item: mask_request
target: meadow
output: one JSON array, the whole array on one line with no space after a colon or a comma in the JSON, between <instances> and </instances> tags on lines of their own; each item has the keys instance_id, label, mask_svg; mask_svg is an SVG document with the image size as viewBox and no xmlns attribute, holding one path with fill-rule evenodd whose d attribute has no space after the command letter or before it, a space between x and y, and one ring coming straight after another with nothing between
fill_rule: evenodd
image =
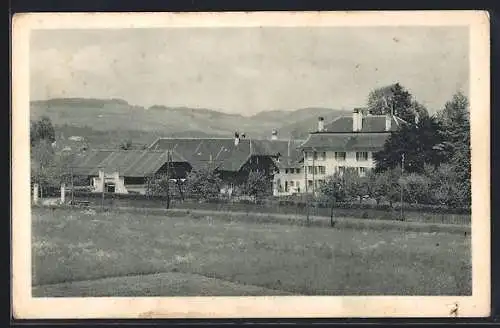
<instances>
[{"instance_id":1,"label":"meadow","mask_svg":"<svg viewBox=\"0 0 500 328\"><path fill-rule=\"evenodd\" d=\"M471 295L471 269L470 234L464 234L434 231L430 232L336 228L219 219L215 216L204 216L188 214L175 215L87 209L37 208L32 209L32 280L34 297L53 296L186 296L204 295L208 296L255 295Z\"/></svg>"}]
</instances>

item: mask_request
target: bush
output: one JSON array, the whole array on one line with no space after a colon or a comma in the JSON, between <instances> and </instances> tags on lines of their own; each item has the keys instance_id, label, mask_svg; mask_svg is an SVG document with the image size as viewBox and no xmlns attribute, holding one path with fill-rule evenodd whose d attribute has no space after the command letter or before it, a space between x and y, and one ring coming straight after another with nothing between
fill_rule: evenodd
<instances>
[{"instance_id":1,"label":"bush","mask_svg":"<svg viewBox=\"0 0 500 328\"><path fill-rule=\"evenodd\" d=\"M430 204L432 190L430 190L431 182L427 176L414 173L411 173L401 179L401 183L403 187L404 193L404 200L410 203Z\"/></svg>"}]
</instances>

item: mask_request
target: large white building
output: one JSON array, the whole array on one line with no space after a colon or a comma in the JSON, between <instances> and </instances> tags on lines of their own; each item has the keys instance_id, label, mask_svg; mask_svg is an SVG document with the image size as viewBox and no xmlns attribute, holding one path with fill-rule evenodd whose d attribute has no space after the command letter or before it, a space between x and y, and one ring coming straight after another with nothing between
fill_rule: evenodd
<instances>
[{"instance_id":1,"label":"large white building","mask_svg":"<svg viewBox=\"0 0 500 328\"><path fill-rule=\"evenodd\" d=\"M351 116L341 116L325 126L323 118L319 118L317 130L310 133L306 141L299 146L299 156L294 159L289 159L280 169L274 178L274 196L280 196L306 192L315 192L327 177L337 172L341 172L347 168L355 168L360 175L365 175L368 171L376 166L372 155L383 148L385 142L392 132L397 131L404 120L392 115L372 115L363 109L354 109Z\"/></svg>"}]
</instances>

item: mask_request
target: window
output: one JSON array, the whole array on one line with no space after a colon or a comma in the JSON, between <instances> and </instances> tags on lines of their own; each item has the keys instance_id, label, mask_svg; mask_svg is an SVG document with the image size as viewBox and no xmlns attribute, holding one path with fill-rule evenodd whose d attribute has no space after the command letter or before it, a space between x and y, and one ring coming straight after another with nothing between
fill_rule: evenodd
<instances>
[{"instance_id":1,"label":"window","mask_svg":"<svg viewBox=\"0 0 500 328\"><path fill-rule=\"evenodd\" d=\"M313 154L313 159L316 160L318 159L318 154L319 153L315 152Z\"/></svg>"},{"instance_id":2,"label":"window","mask_svg":"<svg viewBox=\"0 0 500 328\"><path fill-rule=\"evenodd\" d=\"M106 192L110 193L114 193L115 191L115 184L107 183L105 184L106 190Z\"/></svg>"},{"instance_id":3,"label":"window","mask_svg":"<svg viewBox=\"0 0 500 328\"><path fill-rule=\"evenodd\" d=\"M322 160L326 160L326 152L320 152L320 159Z\"/></svg>"},{"instance_id":4,"label":"window","mask_svg":"<svg viewBox=\"0 0 500 328\"><path fill-rule=\"evenodd\" d=\"M289 170L287 169L285 169L285 174L288 174L289 172Z\"/></svg>"},{"instance_id":5,"label":"window","mask_svg":"<svg viewBox=\"0 0 500 328\"><path fill-rule=\"evenodd\" d=\"M294 174L294 169L292 168L290 168L289 171L290 174Z\"/></svg>"},{"instance_id":6,"label":"window","mask_svg":"<svg viewBox=\"0 0 500 328\"><path fill-rule=\"evenodd\" d=\"M326 169L325 166L320 166L318 167L319 171L319 174L324 174L326 173Z\"/></svg>"},{"instance_id":7,"label":"window","mask_svg":"<svg viewBox=\"0 0 500 328\"><path fill-rule=\"evenodd\" d=\"M346 152L335 152L335 159L338 161L345 161L346 157Z\"/></svg>"},{"instance_id":8,"label":"window","mask_svg":"<svg viewBox=\"0 0 500 328\"><path fill-rule=\"evenodd\" d=\"M362 177L366 176L367 168L365 167L359 167L358 170L360 176Z\"/></svg>"},{"instance_id":9,"label":"window","mask_svg":"<svg viewBox=\"0 0 500 328\"><path fill-rule=\"evenodd\" d=\"M296 168L296 170L295 168L296 174L300 174L301 170L300 168Z\"/></svg>"},{"instance_id":10,"label":"window","mask_svg":"<svg viewBox=\"0 0 500 328\"><path fill-rule=\"evenodd\" d=\"M308 187L311 187L311 189L313 185L313 181L312 180L308 180Z\"/></svg>"},{"instance_id":11,"label":"window","mask_svg":"<svg viewBox=\"0 0 500 328\"><path fill-rule=\"evenodd\" d=\"M359 161L367 161L368 159L368 152L357 152L356 155L356 160Z\"/></svg>"},{"instance_id":12,"label":"window","mask_svg":"<svg viewBox=\"0 0 500 328\"><path fill-rule=\"evenodd\" d=\"M289 188L288 181L285 181L285 192L288 192L289 190Z\"/></svg>"},{"instance_id":13,"label":"window","mask_svg":"<svg viewBox=\"0 0 500 328\"><path fill-rule=\"evenodd\" d=\"M340 175L344 174L344 173L346 169L347 168L343 166L339 166L337 172L338 170L338 172Z\"/></svg>"},{"instance_id":14,"label":"window","mask_svg":"<svg viewBox=\"0 0 500 328\"><path fill-rule=\"evenodd\" d=\"M294 181L290 181L289 183L290 187L293 187L294 185Z\"/></svg>"},{"instance_id":15,"label":"window","mask_svg":"<svg viewBox=\"0 0 500 328\"><path fill-rule=\"evenodd\" d=\"M313 174L313 166L308 166L308 174Z\"/></svg>"}]
</instances>

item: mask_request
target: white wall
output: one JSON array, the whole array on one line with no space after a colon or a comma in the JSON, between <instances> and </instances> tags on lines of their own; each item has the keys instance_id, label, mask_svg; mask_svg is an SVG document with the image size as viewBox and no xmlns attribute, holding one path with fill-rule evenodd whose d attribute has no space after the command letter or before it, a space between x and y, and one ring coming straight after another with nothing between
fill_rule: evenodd
<instances>
[{"instance_id":1,"label":"white wall","mask_svg":"<svg viewBox=\"0 0 500 328\"><path fill-rule=\"evenodd\" d=\"M326 151L326 157L324 161L318 155L318 158L314 160L308 157L304 162L305 166L313 166L313 161L315 166L325 166L326 170L325 176L334 174L339 166L350 167L359 167L374 168L375 164L373 158L373 153L368 151L368 160L364 161L356 161L356 152L346 152L346 156L344 161L335 159L335 151Z\"/></svg>"},{"instance_id":2,"label":"white wall","mask_svg":"<svg viewBox=\"0 0 500 328\"><path fill-rule=\"evenodd\" d=\"M304 181L304 173L303 168L300 168L300 173L285 173L285 168L281 169L280 168L280 172L274 175L273 184L273 196L280 196L291 195L295 193L299 192L299 190L296 186L298 182L300 187L300 193L301 192L304 192L305 188ZM285 191L285 181L287 181L289 185L288 191ZM278 180L280 183L282 188L279 191L278 184ZM294 186L290 188L290 181L293 181Z\"/></svg>"},{"instance_id":3,"label":"white wall","mask_svg":"<svg viewBox=\"0 0 500 328\"><path fill-rule=\"evenodd\" d=\"M362 160L358 161L356 159L356 152L354 151L346 152L345 160L339 160L335 159L335 151L325 151L325 159L322 159L318 151L318 157L314 161L310 155L304 161L304 165L302 173L306 167L313 166L323 166L325 167L325 173L321 174L318 169L314 176L314 180L316 184L315 191L318 191L319 186L317 183L318 180L323 180L337 172L339 167L364 167L367 171L372 169L376 166L373 157L373 152L368 151L368 157L366 161ZM301 185L303 190L301 191L305 192L305 176L303 173ZM307 171L307 180L313 180L313 175ZM309 184L308 188L308 192L312 192L312 189Z\"/></svg>"},{"instance_id":4,"label":"white wall","mask_svg":"<svg viewBox=\"0 0 500 328\"><path fill-rule=\"evenodd\" d=\"M102 192L104 187L105 183L113 183L115 186L115 193L127 194L129 192L128 191L125 186L124 181L124 177L120 177L118 172L110 173L112 174L104 174L101 170L98 177L94 177L93 180L94 191L97 192Z\"/></svg>"}]
</instances>

